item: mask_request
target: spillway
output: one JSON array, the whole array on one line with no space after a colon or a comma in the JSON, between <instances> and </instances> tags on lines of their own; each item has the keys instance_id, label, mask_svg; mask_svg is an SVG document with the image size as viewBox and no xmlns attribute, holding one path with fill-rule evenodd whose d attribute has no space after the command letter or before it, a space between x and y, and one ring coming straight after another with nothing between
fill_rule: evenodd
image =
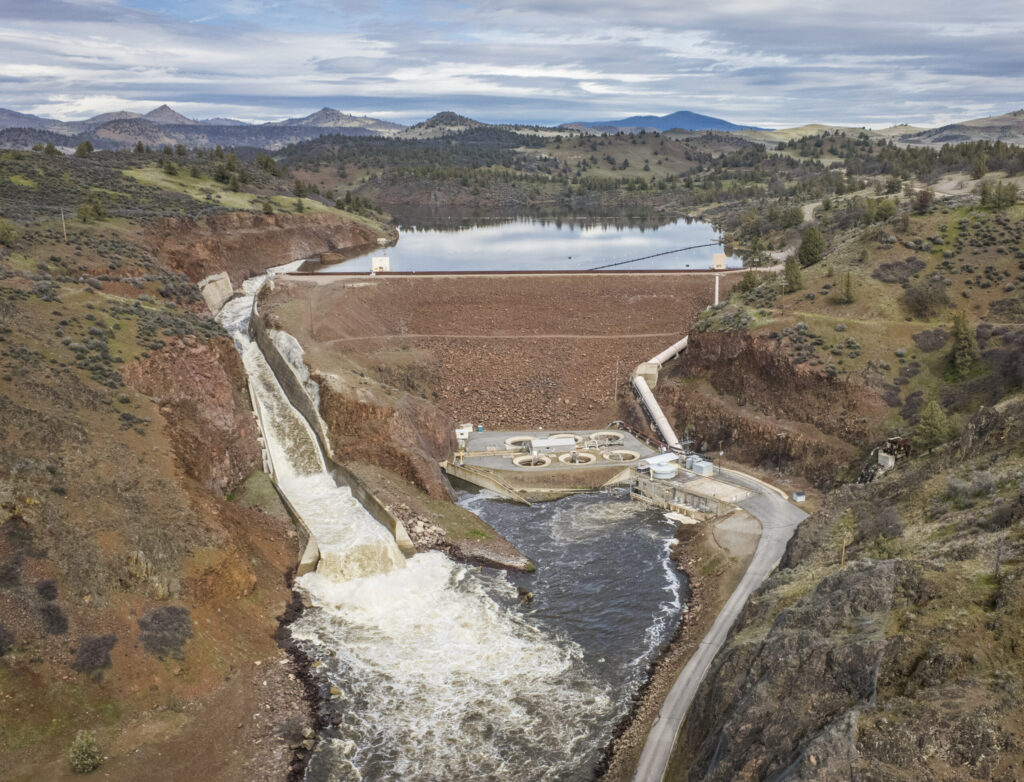
<instances>
[{"instance_id":1,"label":"spillway","mask_svg":"<svg viewBox=\"0 0 1024 782\"><path fill-rule=\"evenodd\" d=\"M248 376L274 478L296 512L308 527L320 550L318 571L340 580L364 577L406 566L405 559L389 531L374 519L352 495L348 487L338 485L329 473L320 447L307 421L290 403L257 344L248 338L248 325L253 299L262 280L258 279L245 282L250 289L246 295L228 302L222 310L219 319L235 340Z\"/></svg>"}]
</instances>

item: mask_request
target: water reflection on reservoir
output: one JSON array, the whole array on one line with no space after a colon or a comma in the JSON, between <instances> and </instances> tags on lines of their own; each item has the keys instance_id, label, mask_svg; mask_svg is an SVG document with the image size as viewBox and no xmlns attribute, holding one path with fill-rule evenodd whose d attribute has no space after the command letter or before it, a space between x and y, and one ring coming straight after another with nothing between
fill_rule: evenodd
<instances>
[{"instance_id":1,"label":"water reflection on reservoir","mask_svg":"<svg viewBox=\"0 0 1024 782\"><path fill-rule=\"evenodd\" d=\"M647 270L711 269L713 254L726 252L714 227L707 223L682 219L655 227L642 221L631 224L613 220L530 219L492 221L418 222L401 227L398 245L320 269L329 272L369 272L373 256L387 254L392 272L442 271L537 271L582 270L644 258L614 267L622 271ZM727 268L741 268L740 258L727 257Z\"/></svg>"}]
</instances>

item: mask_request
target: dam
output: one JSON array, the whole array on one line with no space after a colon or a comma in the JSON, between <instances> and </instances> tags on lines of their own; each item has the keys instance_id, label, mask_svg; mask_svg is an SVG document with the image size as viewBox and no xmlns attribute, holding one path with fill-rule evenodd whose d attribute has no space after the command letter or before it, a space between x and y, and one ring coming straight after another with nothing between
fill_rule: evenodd
<instances>
[{"instance_id":1,"label":"dam","mask_svg":"<svg viewBox=\"0 0 1024 782\"><path fill-rule=\"evenodd\" d=\"M755 507L758 489L697 462L640 392L686 344L679 334L712 299L716 277L712 273L582 274L445 276L288 274L248 281L243 295L226 303L222 319L243 355L263 434L268 468L317 545L318 561L296 583L309 605L290 632L313 662L331 718L306 770L306 780L441 778L494 780L588 780L657 656L685 612L686 579L669 557L679 523L725 517L736 507ZM457 499L536 561L536 573L514 573L459 564L438 551L404 551L398 544L401 523L389 528L354 499L353 488L330 473L324 452L347 465L375 458L426 492L444 492L443 467L456 481ZM635 394L654 426L650 434L617 421ZM249 321L258 308L260 343L253 340ZM450 419L483 423L438 428Z\"/></svg>"},{"instance_id":2,"label":"dam","mask_svg":"<svg viewBox=\"0 0 1024 782\"><path fill-rule=\"evenodd\" d=\"M656 512L631 503L627 495L577 495L541 505L521 505L516 512L493 493L459 492L459 503L489 519L516 544L534 552L543 572L518 576L463 566L434 551L405 556L390 531L355 501L350 490L330 476L314 427L293 407L250 332L249 319L264 281L257 278L245 282L243 294L226 303L220 318L242 354L261 428L268 471L318 546L319 563L296 581L310 605L290 630L330 687L323 693L337 718L325 731L305 773L308 780L443 778L494 780L587 780L650 663L683 610L684 578L667 559L675 525ZM526 607L520 603L518 591L525 583L538 597ZM596 563L613 560L630 573L630 577ZM611 618L623 634L606 633Z\"/></svg>"}]
</instances>

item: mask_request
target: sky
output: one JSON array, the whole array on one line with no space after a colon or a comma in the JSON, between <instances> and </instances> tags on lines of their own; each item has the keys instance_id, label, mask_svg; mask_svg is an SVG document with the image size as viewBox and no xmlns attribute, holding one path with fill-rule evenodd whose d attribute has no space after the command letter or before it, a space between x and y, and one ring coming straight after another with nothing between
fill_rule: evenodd
<instances>
[{"instance_id":1,"label":"sky","mask_svg":"<svg viewBox=\"0 0 1024 782\"><path fill-rule=\"evenodd\" d=\"M47 0L0 0L0 107L71 121L114 110L148 111L165 102L191 118L222 116L258 122L305 115L324 107L411 124L447 109L484 121L552 124L689 110L760 127L787 127L813 122L882 128L897 123L932 126L1024 108L1024 14L1019 0L799 0L523 0L516 2L449 0Z\"/></svg>"}]
</instances>

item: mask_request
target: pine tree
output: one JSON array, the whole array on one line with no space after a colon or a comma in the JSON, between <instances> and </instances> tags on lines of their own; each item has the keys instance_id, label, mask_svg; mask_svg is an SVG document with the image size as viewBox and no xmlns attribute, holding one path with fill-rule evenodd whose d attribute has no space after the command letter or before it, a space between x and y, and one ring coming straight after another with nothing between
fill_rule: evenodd
<instances>
[{"instance_id":1,"label":"pine tree","mask_svg":"<svg viewBox=\"0 0 1024 782\"><path fill-rule=\"evenodd\" d=\"M783 273L784 277L785 292L790 293L800 290L802 287L802 275L801 268L796 256L790 255L786 260Z\"/></svg>"},{"instance_id":2,"label":"pine tree","mask_svg":"<svg viewBox=\"0 0 1024 782\"><path fill-rule=\"evenodd\" d=\"M801 266L805 268L813 265L821 261L824 255L825 245L823 237L821 233L816 227L812 226L804 232L798 252L798 258Z\"/></svg>"},{"instance_id":3,"label":"pine tree","mask_svg":"<svg viewBox=\"0 0 1024 782\"><path fill-rule=\"evenodd\" d=\"M842 280L841 287L837 289L833 298L834 302L838 304L848 304L853 303L855 299L852 283L851 274L848 272L843 275Z\"/></svg>"},{"instance_id":4,"label":"pine tree","mask_svg":"<svg viewBox=\"0 0 1024 782\"><path fill-rule=\"evenodd\" d=\"M950 356L953 372L957 378L963 377L969 373L979 357L979 351L977 343L968 323L966 313L960 309L954 316L953 325L953 342Z\"/></svg>"},{"instance_id":5,"label":"pine tree","mask_svg":"<svg viewBox=\"0 0 1024 782\"><path fill-rule=\"evenodd\" d=\"M919 449L930 452L934 448L948 440L951 433L950 421L936 400L932 397L925 405L921 411L919 421L914 430L913 437L914 443Z\"/></svg>"}]
</instances>

